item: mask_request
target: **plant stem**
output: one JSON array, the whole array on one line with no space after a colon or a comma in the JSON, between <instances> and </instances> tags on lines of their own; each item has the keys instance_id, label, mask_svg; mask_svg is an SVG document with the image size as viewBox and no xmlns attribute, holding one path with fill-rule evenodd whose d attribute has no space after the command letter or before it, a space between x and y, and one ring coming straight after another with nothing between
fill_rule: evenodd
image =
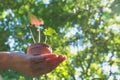
<instances>
[{"instance_id":1,"label":"plant stem","mask_svg":"<svg viewBox=\"0 0 120 80\"><path fill-rule=\"evenodd\" d=\"M33 42L36 43L34 36L31 29L29 27L30 32L32 36Z\"/></svg>"},{"instance_id":2,"label":"plant stem","mask_svg":"<svg viewBox=\"0 0 120 80\"><path fill-rule=\"evenodd\" d=\"M40 32L40 28L39 26L38 31L39 37L38 42L39 44L41 39L40 36L41 38Z\"/></svg>"},{"instance_id":3,"label":"plant stem","mask_svg":"<svg viewBox=\"0 0 120 80\"><path fill-rule=\"evenodd\" d=\"M45 37L45 44L47 41L47 34Z\"/></svg>"}]
</instances>

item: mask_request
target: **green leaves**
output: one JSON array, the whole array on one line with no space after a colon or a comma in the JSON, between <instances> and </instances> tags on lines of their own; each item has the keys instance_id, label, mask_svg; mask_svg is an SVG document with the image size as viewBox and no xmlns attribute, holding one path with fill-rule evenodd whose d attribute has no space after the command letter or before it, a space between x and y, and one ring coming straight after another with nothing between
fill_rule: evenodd
<instances>
[{"instance_id":1,"label":"green leaves","mask_svg":"<svg viewBox=\"0 0 120 80\"><path fill-rule=\"evenodd\" d=\"M29 44L33 43L28 27L24 27L30 23L27 15L28 11L33 13L32 17L34 18L33 24L35 24L34 21L39 23L39 19L41 18L43 19L45 23L41 28L41 41L47 40L47 43L52 47L53 51L53 53L58 54L63 54L67 56L68 57L66 62L62 63L60 66L47 76L49 80L50 79L60 79L64 78L65 80L69 79L74 80L75 76L77 76L82 79L88 79L88 80L97 76L100 77L109 77L109 74L105 74L105 72L102 68L105 63L111 63L107 65L109 66L109 67L113 65L110 60L115 61L111 59L120 60L120 36L119 32L120 21L118 16L120 11L119 8L120 5L119 0L86 0L52 0L47 4L42 3L46 0L4 0L0 0L0 32L1 40L0 38L1 44L0 42L1 47L0 50L9 50L9 46L4 44L9 40L7 40L9 36L13 36L15 40L15 44L13 48L13 50L20 50L25 52L26 48ZM32 27L31 28L32 31L35 36L35 39L38 39L38 35L36 35L36 28ZM12 16L8 14L6 16L6 12L9 8L14 16ZM16 74L22 80L26 79L20 75ZM73 47L72 52L77 52L74 54L71 53L71 46ZM41 75L40 79L45 79L45 77ZM68 32L70 37L65 37ZM7 74L3 77L7 76L11 76L10 75L6 73ZM117 32L114 27L117 26ZM115 76L113 74L111 71L111 76ZM120 64L116 64L120 69L119 65ZM119 73L120 70L119 70L115 73ZM14 75L16 73L10 72ZM74 27L76 31L73 30ZM73 32L75 32L73 36ZM78 71L76 69L77 67ZM111 26L112 28L109 27Z\"/></svg>"},{"instance_id":2,"label":"green leaves","mask_svg":"<svg viewBox=\"0 0 120 80\"><path fill-rule=\"evenodd\" d=\"M112 13L114 13L116 15L120 15L120 8L119 10L120 6L120 1L118 0L114 0L111 6L109 7L112 9Z\"/></svg>"},{"instance_id":3,"label":"green leaves","mask_svg":"<svg viewBox=\"0 0 120 80\"><path fill-rule=\"evenodd\" d=\"M51 36L57 32L52 28L48 27L46 30L45 28L44 35L49 36Z\"/></svg>"}]
</instances>

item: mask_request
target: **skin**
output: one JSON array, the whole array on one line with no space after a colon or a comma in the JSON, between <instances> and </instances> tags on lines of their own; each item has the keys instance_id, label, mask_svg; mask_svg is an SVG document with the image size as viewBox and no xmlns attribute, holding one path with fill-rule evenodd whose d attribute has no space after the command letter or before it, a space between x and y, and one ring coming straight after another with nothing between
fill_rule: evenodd
<instances>
[{"instance_id":1,"label":"skin","mask_svg":"<svg viewBox=\"0 0 120 80\"><path fill-rule=\"evenodd\" d=\"M66 57L62 55L50 54L46 54L40 55L36 54L32 55L34 54L22 54L19 52L0 52L0 70L6 70L10 69L15 70L19 72L29 76L34 77L48 73L55 69L58 65L59 67L59 64L63 62L66 58Z\"/></svg>"}]
</instances>

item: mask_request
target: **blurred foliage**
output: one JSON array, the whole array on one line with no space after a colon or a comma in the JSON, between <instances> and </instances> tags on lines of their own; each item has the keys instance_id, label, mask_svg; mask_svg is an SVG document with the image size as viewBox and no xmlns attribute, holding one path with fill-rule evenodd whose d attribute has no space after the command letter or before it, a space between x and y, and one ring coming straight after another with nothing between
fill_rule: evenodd
<instances>
[{"instance_id":1,"label":"blurred foliage","mask_svg":"<svg viewBox=\"0 0 120 80\"><path fill-rule=\"evenodd\" d=\"M53 51L53 53L59 54L63 54L67 56L67 60L60 65L57 69L50 73L46 76L42 76L38 77L38 80L88 80L100 78L107 80L113 77L113 80L117 79L118 74L120 74L120 19L120 12L119 7L120 3L119 0L0 0L0 40L0 44L1 46L0 51L21 51L26 52L27 46L33 43L31 35L29 31L29 27L27 26L30 22L28 18L28 12L32 13L39 18L41 18L44 20L44 24L42 28L41 27L42 42L46 41L45 40L45 35L48 35L47 43L52 47ZM1 71L1 74L4 79L5 80L30 80L33 79L29 77L18 73L14 71ZM33 27L30 28L32 29L34 34L36 33L36 29ZM48 29L48 33L44 32L44 31Z\"/></svg>"}]
</instances>

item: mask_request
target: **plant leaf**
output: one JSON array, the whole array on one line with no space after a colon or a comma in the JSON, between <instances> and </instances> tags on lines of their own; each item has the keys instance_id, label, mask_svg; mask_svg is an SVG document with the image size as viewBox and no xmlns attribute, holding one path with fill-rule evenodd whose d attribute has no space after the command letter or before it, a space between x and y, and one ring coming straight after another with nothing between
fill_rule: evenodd
<instances>
[{"instance_id":1,"label":"plant leaf","mask_svg":"<svg viewBox=\"0 0 120 80\"><path fill-rule=\"evenodd\" d=\"M53 29L49 27L50 28L45 29L44 34L44 35L51 36L55 33L57 32Z\"/></svg>"},{"instance_id":2,"label":"plant leaf","mask_svg":"<svg viewBox=\"0 0 120 80\"><path fill-rule=\"evenodd\" d=\"M38 19L36 16L29 12L28 14L29 20L30 18L30 23L36 27L40 26L40 25L44 24L43 20L42 19Z\"/></svg>"}]
</instances>

